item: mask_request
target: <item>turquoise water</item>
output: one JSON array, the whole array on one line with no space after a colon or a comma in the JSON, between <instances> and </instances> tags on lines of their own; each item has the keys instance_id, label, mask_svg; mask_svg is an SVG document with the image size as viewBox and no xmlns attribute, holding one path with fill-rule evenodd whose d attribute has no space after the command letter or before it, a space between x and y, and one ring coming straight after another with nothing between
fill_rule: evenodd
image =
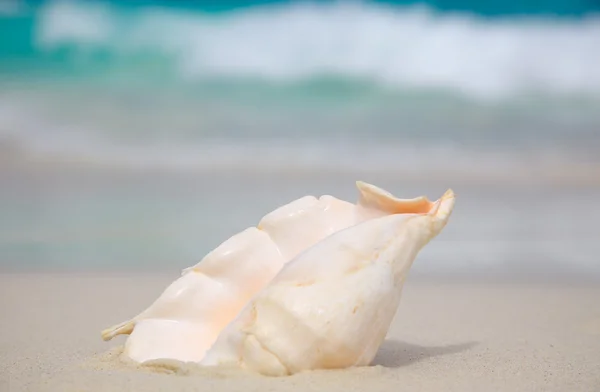
<instances>
[{"instance_id":1,"label":"turquoise water","mask_svg":"<svg viewBox=\"0 0 600 392\"><path fill-rule=\"evenodd\" d=\"M178 165L204 165L201 156L247 164L245 143L252 141L261 145L260 156L280 160L281 150L288 161L346 164L352 151L366 141L381 152L371 164L381 167L398 164L394 157L415 155L415 145L455 152L458 145L481 148L508 146L518 152L535 147L549 154L587 159L595 156L600 122L600 21L597 2L550 2L534 7L534 2L520 2L518 7L494 2L438 2L413 4L394 2L144 2L49 1L4 3L0 25L0 135L22 151L110 162L133 161L159 165L178 160ZM328 140L344 146L333 153L322 145ZM500 165L513 160L513 153L493 160ZM221 154L210 154L219 145Z\"/></svg>"},{"instance_id":2,"label":"turquoise water","mask_svg":"<svg viewBox=\"0 0 600 392\"><path fill-rule=\"evenodd\" d=\"M208 81L243 82L247 85L280 85L322 82L325 89L341 85L386 87L396 90L439 90L479 97L496 97L525 92L577 95L596 95L600 84L596 64L600 31L600 3L594 1L512 2L433 1L428 3L355 1L319 2L265 1L261 2L69 1L57 1L7 2L0 9L0 69L5 77L29 79L34 76L58 77L62 80L92 80L119 83L130 80L155 86L174 83L198 85L200 90Z\"/></svg>"},{"instance_id":3,"label":"turquoise water","mask_svg":"<svg viewBox=\"0 0 600 392\"><path fill-rule=\"evenodd\" d=\"M572 182L586 188L594 180L600 158L600 3L596 1L499 2L444 1L421 2L361 1L344 2L156 1L62 1L0 2L0 190L0 265L7 267L76 268L188 265L236 231L253 224L267 211L306 194L331 193L353 199L353 180L386 177L394 193L408 197L426 193L433 198L451 186L465 199L455 230L426 252L434 270L518 267L544 268L545 263L596 273L594 220L570 212L573 205L589 205L598 194L572 191ZM14 161L27 164L14 170ZM241 171L247 175L223 178ZM286 181L271 178L274 172ZM89 171L90 164L102 172Z\"/></svg>"}]
</instances>

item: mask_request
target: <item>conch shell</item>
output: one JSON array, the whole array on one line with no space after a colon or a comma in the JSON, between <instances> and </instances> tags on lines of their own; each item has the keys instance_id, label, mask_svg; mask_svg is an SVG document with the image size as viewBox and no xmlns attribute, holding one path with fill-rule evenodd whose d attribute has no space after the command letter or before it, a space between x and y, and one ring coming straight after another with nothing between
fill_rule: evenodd
<instances>
[{"instance_id":1,"label":"conch shell","mask_svg":"<svg viewBox=\"0 0 600 392\"><path fill-rule=\"evenodd\" d=\"M430 202L426 197L404 200L370 184L358 182L359 202L354 204L329 196L300 198L266 215L256 228L249 228L225 241L196 265L184 270L181 277L170 285L152 305L133 319L104 330L101 334L106 341L119 334L130 334L123 354L138 362L161 358L198 362L205 366L233 365L268 375L285 375L316 368L342 368L369 364L373 359L388 330L397 308L404 280L419 250L440 232L447 222L454 205L454 194L450 189L437 202Z\"/></svg>"}]
</instances>

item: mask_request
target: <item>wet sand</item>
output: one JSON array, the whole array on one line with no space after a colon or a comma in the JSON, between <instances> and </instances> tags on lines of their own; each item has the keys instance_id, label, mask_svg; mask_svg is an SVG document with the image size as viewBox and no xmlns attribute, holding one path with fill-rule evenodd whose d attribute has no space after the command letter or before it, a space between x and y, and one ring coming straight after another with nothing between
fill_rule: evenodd
<instances>
[{"instance_id":1,"label":"wet sand","mask_svg":"<svg viewBox=\"0 0 600 392\"><path fill-rule=\"evenodd\" d=\"M373 366L346 370L309 372L288 377L273 378L241 373L209 373L194 366L161 366L136 368L121 362L117 355L125 337L106 343L100 339L100 330L134 315L157 297L167 284L177 277L178 271L167 273L139 275L125 273L5 274L0 276L0 390L15 391L236 391L306 391L317 390L340 391L567 391L600 391L600 285L590 282L548 283L515 283L446 278L433 281L410 277L399 310Z\"/></svg>"}]
</instances>

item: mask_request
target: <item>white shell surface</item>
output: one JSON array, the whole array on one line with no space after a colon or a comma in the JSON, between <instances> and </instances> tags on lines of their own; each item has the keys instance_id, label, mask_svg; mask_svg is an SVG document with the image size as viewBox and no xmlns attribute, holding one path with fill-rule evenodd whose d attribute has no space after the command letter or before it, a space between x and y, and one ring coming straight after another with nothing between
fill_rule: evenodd
<instances>
[{"instance_id":1,"label":"white shell surface","mask_svg":"<svg viewBox=\"0 0 600 392\"><path fill-rule=\"evenodd\" d=\"M346 362L329 362L294 352L294 346L287 346L287 354L297 359L288 362L263 349L264 334L285 338L279 329L292 328L291 320L297 320L296 327L303 325L323 330L313 336L328 336L333 330L326 331L310 323L315 312L329 315L339 323L347 322L335 315L335 309L341 310L361 292L373 318L383 308L394 309L399 299L393 299L386 275L392 273L373 261L379 254L385 238L412 238L398 235L399 224L417 212L429 211L434 205L425 198L401 200L372 185L357 182L360 194L359 203L353 204L328 195L318 198L307 196L280 207L263 217L257 226L244 230L225 241L194 266L184 270L181 277L168 286L156 301L134 318L104 330L101 334L106 341L120 334L129 334L123 354L136 362L165 358L199 362L210 365L233 362L237 365L268 374L287 374L306 368L339 366L368 362L372 349L366 349L356 358L357 348L347 348L356 354L346 356ZM357 280L341 277L347 269L357 268L362 263L377 265L366 269L370 275ZM245 335L239 333L252 321L258 307L261 311L260 322L254 325L258 332ZM294 338L304 339L305 350L327 350L309 339L307 334L300 334ZM324 302L314 308L321 296L328 296L332 302L328 305ZM253 348L240 357L240 345ZM306 314L296 313L301 308L299 304L305 304ZM385 336L386 327L373 336ZM288 268L283 269L290 260L295 260ZM360 328L349 323L347 328ZM305 363L297 362L300 355ZM273 306L281 308L278 314ZM374 338L377 346L380 338ZM376 280L379 287L372 286Z\"/></svg>"},{"instance_id":2,"label":"white shell surface","mask_svg":"<svg viewBox=\"0 0 600 392\"><path fill-rule=\"evenodd\" d=\"M340 368L367 365L372 361L386 335L399 303L403 285L409 270L420 249L443 228L453 207L454 195L448 192L427 214L395 214L367 221L336 233L315 245L290 262L263 291L253 298L236 319L224 329L201 363L207 366L234 365L267 375L277 376L293 374L304 370Z\"/></svg>"}]
</instances>

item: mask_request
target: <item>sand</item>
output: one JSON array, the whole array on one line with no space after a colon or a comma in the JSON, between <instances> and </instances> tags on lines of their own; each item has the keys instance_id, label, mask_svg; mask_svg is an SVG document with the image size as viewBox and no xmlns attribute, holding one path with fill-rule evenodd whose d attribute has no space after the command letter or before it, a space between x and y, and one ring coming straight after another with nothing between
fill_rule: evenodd
<instances>
[{"instance_id":1,"label":"sand","mask_svg":"<svg viewBox=\"0 0 600 392\"><path fill-rule=\"evenodd\" d=\"M177 274L136 275L132 274L5 274L0 276L1 309L0 328L0 391L249 391L417 391L600 391L600 286L588 282L584 284L473 282L452 279L433 281L409 279L395 320L373 366L346 370L309 372L289 377L271 378L238 372L210 373L192 366L162 366L135 368L119 361L118 353L124 341L124 336L107 343L100 339L99 330L130 317L149 304Z\"/></svg>"}]
</instances>

